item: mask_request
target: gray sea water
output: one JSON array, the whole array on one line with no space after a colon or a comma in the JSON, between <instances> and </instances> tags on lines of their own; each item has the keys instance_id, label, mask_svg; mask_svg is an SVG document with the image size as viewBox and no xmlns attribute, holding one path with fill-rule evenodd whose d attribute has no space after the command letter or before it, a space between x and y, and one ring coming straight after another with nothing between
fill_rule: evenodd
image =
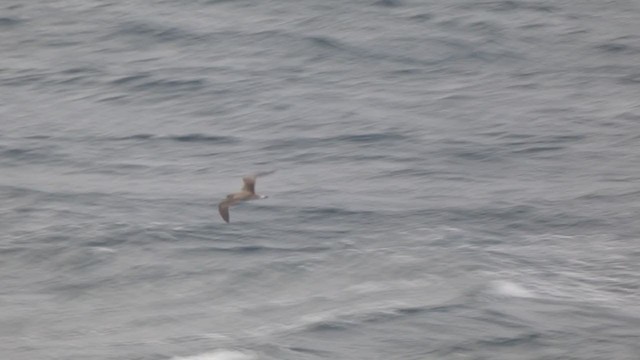
<instances>
[{"instance_id":1,"label":"gray sea water","mask_svg":"<svg viewBox=\"0 0 640 360\"><path fill-rule=\"evenodd\" d=\"M635 1L465 0L300 0L230 1L3 0L0 4L0 360L134 359L138 360L441 359L513 360L528 359L640 359L640 3ZM232 207L230 225L220 219L216 203L241 187L243 175L276 169L276 173L258 179L257 190L269 198Z\"/></svg>"}]
</instances>

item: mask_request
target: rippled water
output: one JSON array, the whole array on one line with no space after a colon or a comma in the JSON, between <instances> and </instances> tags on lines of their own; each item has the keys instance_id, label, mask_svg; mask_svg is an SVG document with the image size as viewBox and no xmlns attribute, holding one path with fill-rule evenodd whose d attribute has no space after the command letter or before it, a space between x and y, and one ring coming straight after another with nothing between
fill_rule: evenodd
<instances>
[{"instance_id":1,"label":"rippled water","mask_svg":"<svg viewBox=\"0 0 640 360\"><path fill-rule=\"evenodd\" d=\"M320 359L638 359L640 332L640 189L640 6L632 1L420 1L416 0L292 1L222 1L4 0L0 10L0 359L168 359L179 360ZM240 187L242 174L276 169L276 173L258 180L257 190L270 198L232 207L232 224L225 224L217 213L217 202Z\"/></svg>"}]
</instances>

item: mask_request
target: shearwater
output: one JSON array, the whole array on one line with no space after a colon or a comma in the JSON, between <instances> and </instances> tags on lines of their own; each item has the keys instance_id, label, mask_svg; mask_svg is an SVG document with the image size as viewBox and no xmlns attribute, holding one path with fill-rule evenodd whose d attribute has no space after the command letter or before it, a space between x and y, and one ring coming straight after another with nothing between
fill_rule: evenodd
<instances>
[{"instance_id":1,"label":"shearwater","mask_svg":"<svg viewBox=\"0 0 640 360\"><path fill-rule=\"evenodd\" d=\"M234 205L240 202L258 199L264 199L268 196L255 193L255 184L258 176L264 176L272 173L276 171L269 171L243 177L243 182L244 184L241 191L227 195L227 196L218 206L219 212L224 221L228 223L230 222L230 217L229 210L230 206Z\"/></svg>"}]
</instances>

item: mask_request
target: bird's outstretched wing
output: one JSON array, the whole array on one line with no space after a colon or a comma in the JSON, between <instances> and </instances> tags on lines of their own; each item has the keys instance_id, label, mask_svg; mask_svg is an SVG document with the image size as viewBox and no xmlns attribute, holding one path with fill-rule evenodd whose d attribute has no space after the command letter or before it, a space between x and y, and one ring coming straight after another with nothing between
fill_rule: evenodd
<instances>
[{"instance_id":1,"label":"bird's outstretched wing","mask_svg":"<svg viewBox=\"0 0 640 360\"><path fill-rule=\"evenodd\" d=\"M225 222L229 223L230 219L229 209L230 205L230 200L226 199L219 203L218 209L219 207L219 212L221 216Z\"/></svg>"},{"instance_id":2,"label":"bird's outstretched wing","mask_svg":"<svg viewBox=\"0 0 640 360\"><path fill-rule=\"evenodd\" d=\"M256 175L250 175L252 176L247 176L243 177L244 187L243 185L242 191L248 192L252 194L256 193L255 192L255 187Z\"/></svg>"},{"instance_id":3,"label":"bird's outstretched wing","mask_svg":"<svg viewBox=\"0 0 640 360\"><path fill-rule=\"evenodd\" d=\"M252 194L255 194L255 184L257 177L261 176L265 176L271 174L275 172L275 170L270 171L262 172L243 177L244 187L243 185L242 191L244 191L248 192Z\"/></svg>"}]
</instances>

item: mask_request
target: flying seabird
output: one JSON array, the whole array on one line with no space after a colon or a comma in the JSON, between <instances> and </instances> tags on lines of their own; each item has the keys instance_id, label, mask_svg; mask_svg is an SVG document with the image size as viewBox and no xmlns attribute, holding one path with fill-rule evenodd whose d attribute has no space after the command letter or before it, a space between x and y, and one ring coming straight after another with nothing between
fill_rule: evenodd
<instances>
[{"instance_id":1,"label":"flying seabird","mask_svg":"<svg viewBox=\"0 0 640 360\"><path fill-rule=\"evenodd\" d=\"M255 184L257 177L267 175L272 173L275 171L270 171L247 176L242 179L244 184L240 192L230 194L218 205L219 213L225 222L229 223L230 219L229 211L229 207L240 202L258 199L263 199L268 197L265 195L260 195L255 193Z\"/></svg>"}]
</instances>

